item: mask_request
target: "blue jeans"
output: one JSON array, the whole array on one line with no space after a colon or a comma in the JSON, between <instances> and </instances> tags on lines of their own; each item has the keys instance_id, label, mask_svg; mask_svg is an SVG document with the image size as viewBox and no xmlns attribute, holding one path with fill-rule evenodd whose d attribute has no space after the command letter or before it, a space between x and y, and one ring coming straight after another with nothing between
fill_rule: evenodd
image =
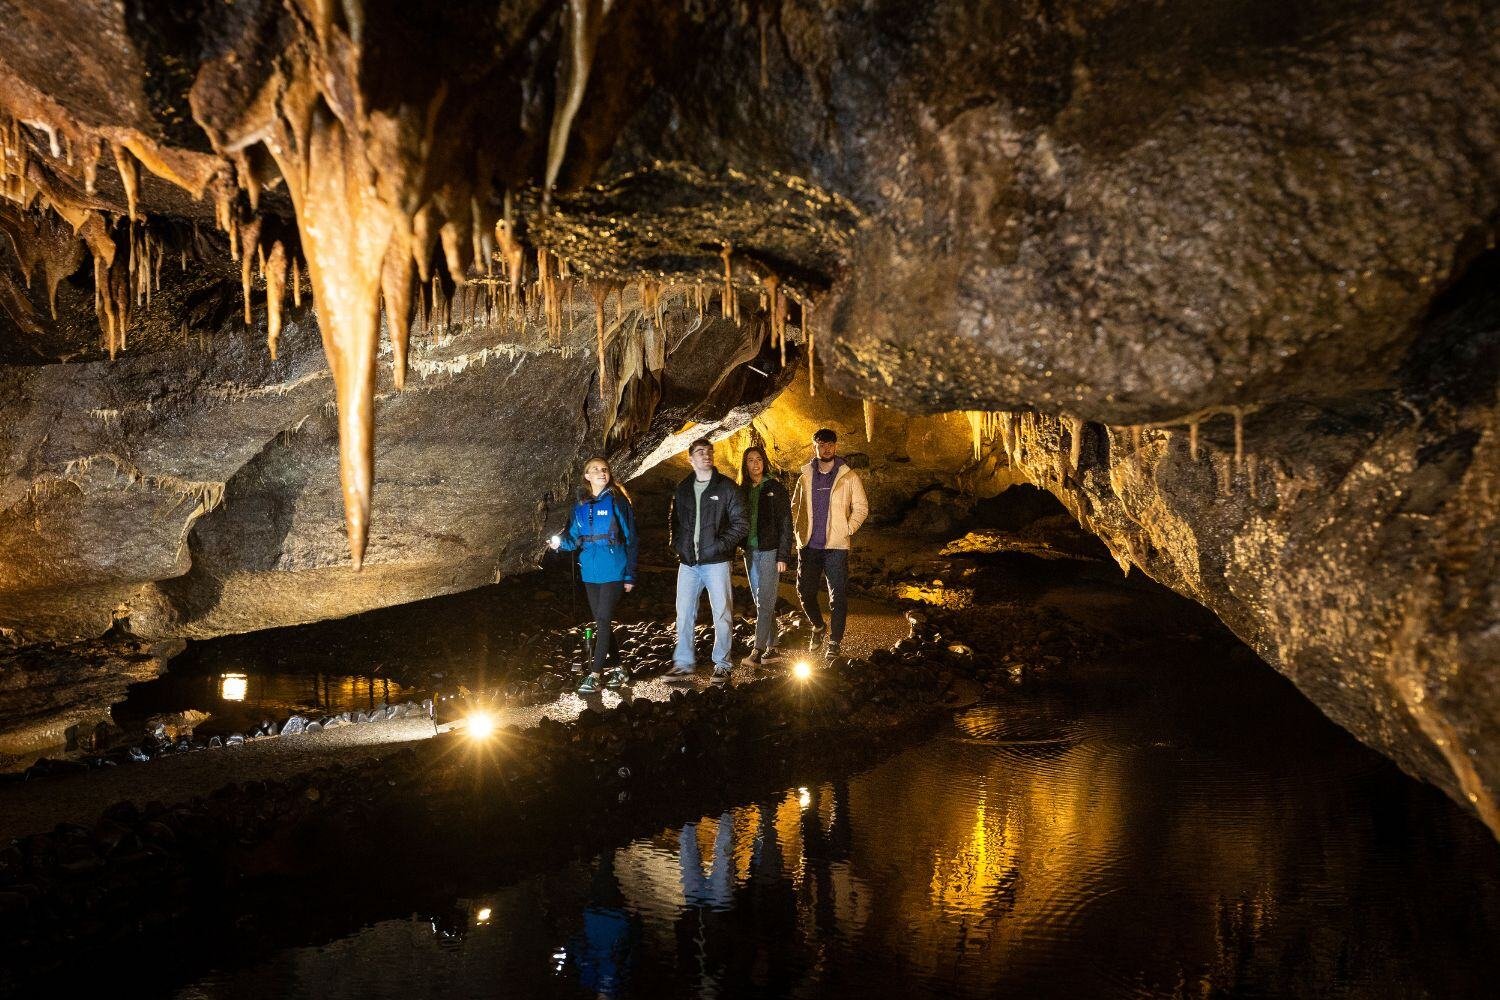
<instances>
[{"instance_id":1,"label":"blue jeans","mask_svg":"<svg viewBox=\"0 0 1500 1000\"><path fill-rule=\"evenodd\" d=\"M745 552L745 566L751 592L757 611L755 641L755 649L765 652L775 646L777 637L775 610L778 592L779 576L777 569L778 553L776 549Z\"/></svg>"},{"instance_id":2,"label":"blue jeans","mask_svg":"<svg viewBox=\"0 0 1500 1000\"><path fill-rule=\"evenodd\" d=\"M677 639L673 664L691 666L695 663L694 632L700 595L704 590L708 591L715 633L713 662L716 669L730 669L730 654L732 639L732 593L729 561L695 566L679 564L676 601L677 624Z\"/></svg>"},{"instance_id":3,"label":"blue jeans","mask_svg":"<svg viewBox=\"0 0 1500 1000\"><path fill-rule=\"evenodd\" d=\"M816 628L823 628L824 621L819 604L819 592L822 582L826 579L830 602L828 637L832 642L841 642L844 633L847 613L848 550L804 547L799 550L797 574L797 586L803 609L810 623Z\"/></svg>"}]
</instances>

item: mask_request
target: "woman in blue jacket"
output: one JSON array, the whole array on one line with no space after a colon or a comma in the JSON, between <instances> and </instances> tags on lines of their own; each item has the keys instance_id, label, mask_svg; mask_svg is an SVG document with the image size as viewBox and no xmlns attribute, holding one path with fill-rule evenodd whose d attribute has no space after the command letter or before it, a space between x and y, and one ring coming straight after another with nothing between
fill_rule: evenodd
<instances>
[{"instance_id":1,"label":"woman in blue jacket","mask_svg":"<svg viewBox=\"0 0 1500 1000\"><path fill-rule=\"evenodd\" d=\"M593 669L578 688L579 694L591 694L598 690L603 669L611 651L613 612L623 594L632 590L635 582L638 542L631 502L624 488L614 481L609 464L604 458L596 457L586 461L583 474L585 485L575 506L566 532L552 537L550 544L554 550L579 551L579 569L596 623ZM606 687L618 688L629 680L626 672L618 666L608 672Z\"/></svg>"}]
</instances>

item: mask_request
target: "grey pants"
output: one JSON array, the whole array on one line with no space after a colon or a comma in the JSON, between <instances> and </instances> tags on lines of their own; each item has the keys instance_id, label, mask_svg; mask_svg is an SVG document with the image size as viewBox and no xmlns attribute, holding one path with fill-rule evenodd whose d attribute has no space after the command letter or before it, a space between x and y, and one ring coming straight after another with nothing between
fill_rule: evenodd
<instances>
[{"instance_id":1,"label":"grey pants","mask_svg":"<svg viewBox=\"0 0 1500 1000\"><path fill-rule=\"evenodd\" d=\"M778 554L776 549L745 552L745 566L752 596L757 610L755 648L763 652L775 647L777 632L775 611L779 579L776 563Z\"/></svg>"}]
</instances>

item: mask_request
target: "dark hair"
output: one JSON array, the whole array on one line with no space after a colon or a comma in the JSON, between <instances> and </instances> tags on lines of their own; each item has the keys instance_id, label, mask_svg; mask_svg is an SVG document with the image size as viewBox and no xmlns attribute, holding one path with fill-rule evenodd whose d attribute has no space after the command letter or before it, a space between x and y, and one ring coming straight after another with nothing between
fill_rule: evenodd
<instances>
[{"instance_id":1,"label":"dark hair","mask_svg":"<svg viewBox=\"0 0 1500 1000\"><path fill-rule=\"evenodd\" d=\"M765 450L761 447L756 445L747 446L742 455L739 483L743 487L749 485L750 479L748 472L747 460L750 453L754 452L760 455L763 465L763 477L772 478L772 468Z\"/></svg>"},{"instance_id":2,"label":"dark hair","mask_svg":"<svg viewBox=\"0 0 1500 1000\"><path fill-rule=\"evenodd\" d=\"M606 489L612 490L628 503L632 502L630 495L618 480L614 473L611 465L605 457L596 455L589 458L583 464L582 471L586 471L589 466L595 462L603 463L609 475L609 482ZM592 495L586 482L579 489L579 500L585 499Z\"/></svg>"},{"instance_id":3,"label":"dark hair","mask_svg":"<svg viewBox=\"0 0 1500 1000\"><path fill-rule=\"evenodd\" d=\"M812 439L815 442L837 443L838 439L838 435L836 431L830 428L824 427L814 432Z\"/></svg>"},{"instance_id":4,"label":"dark hair","mask_svg":"<svg viewBox=\"0 0 1500 1000\"><path fill-rule=\"evenodd\" d=\"M699 437L691 442L688 447L687 451L690 457L695 449L701 447L708 447L711 453L713 449L713 443L706 437Z\"/></svg>"}]
</instances>

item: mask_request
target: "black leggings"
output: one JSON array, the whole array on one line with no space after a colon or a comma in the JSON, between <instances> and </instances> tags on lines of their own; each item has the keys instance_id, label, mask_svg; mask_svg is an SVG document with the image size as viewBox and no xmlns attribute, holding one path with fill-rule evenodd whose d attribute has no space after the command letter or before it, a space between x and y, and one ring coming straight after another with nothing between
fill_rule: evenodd
<instances>
[{"instance_id":1,"label":"black leggings","mask_svg":"<svg viewBox=\"0 0 1500 1000\"><path fill-rule=\"evenodd\" d=\"M614 611L623 594L623 580L606 583L584 583L590 607L595 617L596 632L594 642L593 672L600 673L612 650L612 620Z\"/></svg>"}]
</instances>

